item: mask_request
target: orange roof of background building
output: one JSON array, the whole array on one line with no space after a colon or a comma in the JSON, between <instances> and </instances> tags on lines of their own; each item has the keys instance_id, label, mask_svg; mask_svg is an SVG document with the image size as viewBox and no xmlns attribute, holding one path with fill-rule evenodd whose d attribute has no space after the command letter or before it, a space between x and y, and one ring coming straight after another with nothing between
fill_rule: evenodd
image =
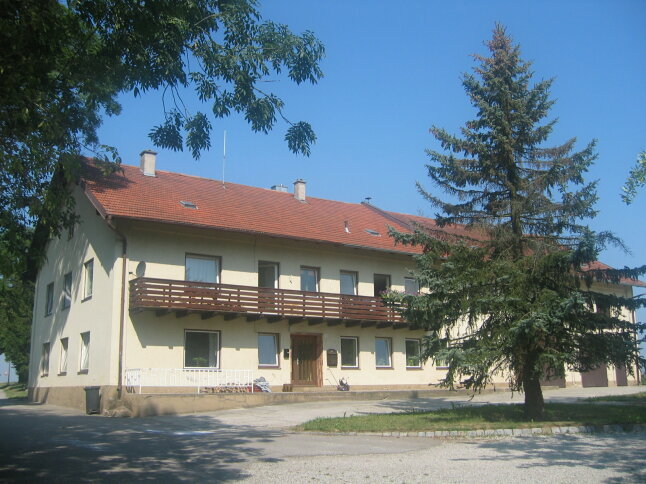
<instances>
[{"instance_id":1,"label":"orange roof of background building","mask_svg":"<svg viewBox=\"0 0 646 484\"><path fill-rule=\"evenodd\" d=\"M157 170L154 176L145 176L137 166L121 165L121 170L106 177L90 162L87 166L83 178L86 194L103 214L108 217L166 223L311 241L412 255L421 253L421 248L396 244L388 234L388 226L402 232L410 232L418 225L452 235L464 235L475 238L474 233L458 226L438 228L434 219L382 210L367 203L348 203L307 196L305 201L299 201L290 193L238 184L165 171ZM646 284L626 279L622 283L646 286ZM180 202L191 202L196 208L186 207Z\"/></svg>"}]
</instances>

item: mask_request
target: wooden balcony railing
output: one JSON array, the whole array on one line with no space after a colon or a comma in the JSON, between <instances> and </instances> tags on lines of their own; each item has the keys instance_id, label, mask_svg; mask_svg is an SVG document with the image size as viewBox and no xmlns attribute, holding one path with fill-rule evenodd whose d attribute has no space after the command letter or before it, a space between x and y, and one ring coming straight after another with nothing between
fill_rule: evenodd
<instances>
[{"instance_id":1,"label":"wooden balcony railing","mask_svg":"<svg viewBox=\"0 0 646 484\"><path fill-rule=\"evenodd\" d=\"M380 298L257 287L149 278L137 278L130 282L130 310L152 309L210 313L246 314L278 318L295 318L346 321L356 321L404 323L400 315L394 308L385 306Z\"/></svg>"}]
</instances>

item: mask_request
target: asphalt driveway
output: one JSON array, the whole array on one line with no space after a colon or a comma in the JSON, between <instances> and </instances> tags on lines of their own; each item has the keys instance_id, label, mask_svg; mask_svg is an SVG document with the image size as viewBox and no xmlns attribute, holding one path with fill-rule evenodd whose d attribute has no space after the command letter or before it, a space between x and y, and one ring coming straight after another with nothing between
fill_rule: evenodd
<instances>
[{"instance_id":1,"label":"asphalt driveway","mask_svg":"<svg viewBox=\"0 0 646 484\"><path fill-rule=\"evenodd\" d=\"M391 438L364 436L326 436L291 433L286 427L314 417L444 406L465 398L430 399L308 403L223 411L192 415L126 419L87 416L74 410L45 405L17 404L8 400L0 400L0 481L146 481L173 482L177 481L312 482L584 482L646 482L646 434L608 434L448 440L417 438ZM548 399L574 399L587 394L589 389L566 389L545 393ZM475 401L510 401L510 393L500 392L492 395L476 397ZM640 391L632 386L592 391L598 393Z\"/></svg>"}]
</instances>

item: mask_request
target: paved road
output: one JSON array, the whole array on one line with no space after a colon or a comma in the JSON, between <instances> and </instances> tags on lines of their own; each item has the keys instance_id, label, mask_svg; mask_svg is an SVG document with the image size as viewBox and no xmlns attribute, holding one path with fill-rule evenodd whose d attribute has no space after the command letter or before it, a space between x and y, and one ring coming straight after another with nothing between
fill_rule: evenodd
<instances>
[{"instance_id":1,"label":"paved road","mask_svg":"<svg viewBox=\"0 0 646 484\"><path fill-rule=\"evenodd\" d=\"M16 404L8 400L0 400L0 481L172 481L309 482L571 482L646 482L646 434L569 435L525 438L442 440L431 439L303 435L290 433L284 427L318 416L398 410L408 408L433 408L465 400L460 398L425 399L408 401L354 402L333 402L287 405L179 416L138 419L115 419L84 415L74 410L51 406ZM575 399L589 390L569 389L545 393L549 399ZM509 394L499 393L481 397L477 401L509 401ZM634 388L604 389L616 393L639 390Z\"/></svg>"}]
</instances>

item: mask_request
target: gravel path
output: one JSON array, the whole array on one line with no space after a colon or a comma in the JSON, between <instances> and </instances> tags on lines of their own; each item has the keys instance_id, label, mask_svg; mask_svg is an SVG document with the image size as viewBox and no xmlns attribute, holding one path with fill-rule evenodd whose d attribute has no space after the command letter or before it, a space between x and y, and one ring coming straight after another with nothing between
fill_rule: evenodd
<instances>
[{"instance_id":1,"label":"gravel path","mask_svg":"<svg viewBox=\"0 0 646 484\"><path fill-rule=\"evenodd\" d=\"M494 439L462 441L445 441L440 445L420 450L385 454L345 455L288 456L276 461L255 462L243 469L244 483L306 482L364 483L369 482L402 483L529 483L579 483L646 482L646 439L644 435L624 434L620 435L571 436Z\"/></svg>"}]
</instances>

